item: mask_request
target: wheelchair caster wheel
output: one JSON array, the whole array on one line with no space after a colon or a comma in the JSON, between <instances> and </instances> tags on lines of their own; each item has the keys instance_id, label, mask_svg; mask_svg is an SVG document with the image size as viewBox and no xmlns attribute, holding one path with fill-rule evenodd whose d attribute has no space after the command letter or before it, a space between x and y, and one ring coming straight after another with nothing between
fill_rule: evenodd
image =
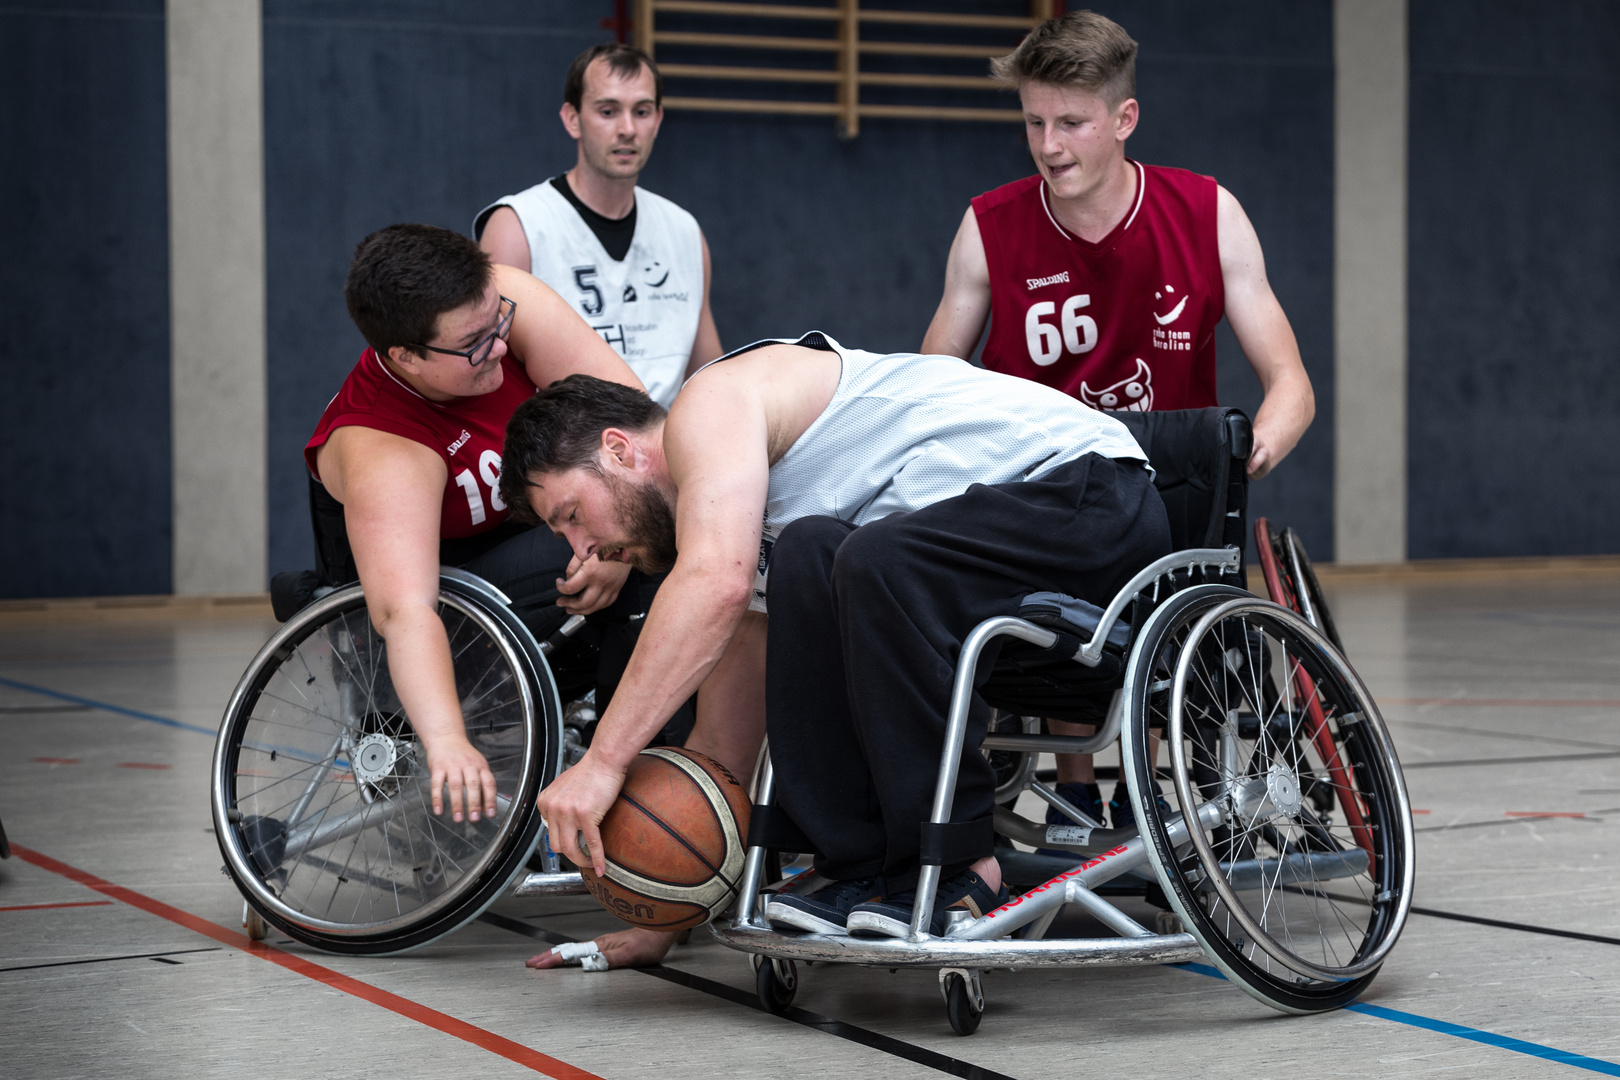
<instances>
[{"instance_id":1,"label":"wheelchair caster wheel","mask_svg":"<svg viewBox=\"0 0 1620 1080\"><path fill-rule=\"evenodd\" d=\"M267 927L263 919L258 912L244 901L243 926L250 940L263 941L267 935Z\"/></svg>"},{"instance_id":2,"label":"wheelchair caster wheel","mask_svg":"<svg viewBox=\"0 0 1620 1080\"><path fill-rule=\"evenodd\" d=\"M966 1036L973 1034L979 1026L984 1012L984 1001L978 972L959 969L945 969L940 972L941 991L946 1001L948 1021L957 1035Z\"/></svg>"},{"instance_id":3,"label":"wheelchair caster wheel","mask_svg":"<svg viewBox=\"0 0 1620 1080\"><path fill-rule=\"evenodd\" d=\"M766 1011L775 1015L783 1015L791 1005L797 989L797 974L794 961L767 958L756 958L756 990L759 1001Z\"/></svg>"}]
</instances>

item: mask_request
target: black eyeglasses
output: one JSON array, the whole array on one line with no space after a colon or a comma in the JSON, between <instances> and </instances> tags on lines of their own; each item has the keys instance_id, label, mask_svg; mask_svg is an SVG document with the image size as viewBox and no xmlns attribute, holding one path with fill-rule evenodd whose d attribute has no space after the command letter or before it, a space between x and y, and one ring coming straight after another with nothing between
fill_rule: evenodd
<instances>
[{"instance_id":1,"label":"black eyeglasses","mask_svg":"<svg viewBox=\"0 0 1620 1080\"><path fill-rule=\"evenodd\" d=\"M498 308L498 318L495 330L475 344L471 350L464 351L452 350L421 344L408 344L410 348L421 349L440 354L458 356L467 360L474 367L481 365L487 358L496 339L507 340L516 309L515 302L502 296Z\"/></svg>"}]
</instances>

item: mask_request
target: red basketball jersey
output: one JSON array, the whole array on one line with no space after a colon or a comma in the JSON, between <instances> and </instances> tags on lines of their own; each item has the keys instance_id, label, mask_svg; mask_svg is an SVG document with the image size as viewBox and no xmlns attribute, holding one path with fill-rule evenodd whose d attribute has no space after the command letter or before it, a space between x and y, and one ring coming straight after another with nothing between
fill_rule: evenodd
<instances>
[{"instance_id":1,"label":"red basketball jersey","mask_svg":"<svg viewBox=\"0 0 1620 1080\"><path fill-rule=\"evenodd\" d=\"M1217 238L1215 181L1211 177L1129 161L1137 171L1137 198L1124 220L1097 244L1089 243L1065 230L1050 211L1046 186L1039 175L1011 183L971 200L989 268L993 320L982 356L986 367L1053 386L1098 409L1140 411L1202 407L1216 405L1215 330L1225 308Z\"/></svg>"},{"instance_id":2,"label":"red basketball jersey","mask_svg":"<svg viewBox=\"0 0 1620 1080\"><path fill-rule=\"evenodd\" d=\"M309 470L318 480L317 452L337 427L362 426L401 436L435 449L450 470L441 511L440 537L446 539L472 536L495 527L509 516L498 490L505 426L517 407L537 390L522 367L508 353L501 361L505 377L499 390L486 394L444 402L431 401L417 393L385 367L371 348L367 349L325 410L304 452ZM441 362L463 363L459 358L443 357Z\"/></svg>"}]
</instances>

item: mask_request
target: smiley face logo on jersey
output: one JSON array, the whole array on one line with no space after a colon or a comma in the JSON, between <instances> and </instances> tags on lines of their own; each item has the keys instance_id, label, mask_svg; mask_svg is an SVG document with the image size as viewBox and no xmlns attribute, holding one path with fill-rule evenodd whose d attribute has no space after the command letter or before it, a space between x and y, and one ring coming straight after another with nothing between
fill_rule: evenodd
<instances>
[{"instance_id":1,"label":"smiley face logo on jersey","mask_svg":"<svg viewBox=\"0 0 1620 1080\"><path fill-rule=\"evenodd\" d=\"M649 264L643 267L644 283L651 288L658 288L664 285L668 279L670 272L660 261L655 260Z\"/></svg>"},{"instance_id":2,"label":"smiley face logo on jersey","mask_svg":"<svg viewBox=\"0 0 1620 1080\"><path fill-rule=\"evenodd\" d=\"M1095 409L1109 411L1147 412L1152 408L1153 393L1151 383L1152 371L1141 358L1136 358L1136 372L1127 378L1096 391L1091 390L1083 380L1080 386L1080 397L1083 403Z\"/></svg>"},{"instance_id":3,"label":"smiley face logo on jersey","mask_svg":"<svg viewBox=\"0 0 1620 1080\"><path fill-rule=\"evenodd\" d=\"M1159 326L1165 326L1179 318L1186 306L1189 297L1183 295L1170 311L1164 315L1159 315L1155 310L1154 317ZM1161 291L1156 291L1155 296L1156 301L1163 301L1166 293L1174 295L1175 289L1167 283Z\"/></svg>"}]
</instances>

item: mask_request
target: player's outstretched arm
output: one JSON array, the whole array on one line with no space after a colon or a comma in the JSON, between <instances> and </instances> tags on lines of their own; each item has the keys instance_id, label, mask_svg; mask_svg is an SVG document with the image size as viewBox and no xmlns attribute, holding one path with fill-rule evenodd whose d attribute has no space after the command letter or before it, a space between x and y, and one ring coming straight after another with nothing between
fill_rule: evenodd
<instances>
[{"instance_id":1,"label":"player's outstretched arm","mask_svg":"<svg viewBox=\"0 0 1620 1080\"><path fill-rule=\"evenodd\" d=\"M988 319L991 305L991 292L987 261L974 210L970 206L964 216L948 256L944 290L941 302L925 335L920 351L926 354L937 354L969 358L974 351Z\"/></svg>"},{"instance_id":2,"label":"player's outstretched arm","mask_svg":"<svg viewBox=\"0 0 1620 1080\"><path fill-rule=\"evenodd\" d=\"M1218 244L1224 285L1226 314L1240 345L1262 385L1264 397L1253 426L1254 446L1247 467L1253 479L1263 477L1292 450L1314 418L1314 392L1301 360L1296 338L1267 278L1263 254L1255 229L1235 197L1224 188L1218 188Z\"/></svg>"},{"instance_id":3,"label":"player's outstretched arm","mask_svg":"<svg viewBox=\"0 0 1620 1080\"><path fill-rule=\"evenodd\" d=\"M705 365L722 355L723 351L710 307L711 259L706 239L700 234L702 249L703 281L703 296L699 322L685 377L689 378Z\"/></svg>"},{"instance_id":4,"label":"player's outstretched arm","mask_svg":"<svg viewBox=\"0 0 1620 1080\"><path fill-rule=\"evenodd\" d=\"M498 264L493 269L498 292L518 305L508 339L509 349L535 385L541 389L572 374L585 374L644 390L642 382L618 354L554 290L524 270Z\"/></svg>"},{"instance_id":5,"label":"player's outstretched arm","mask_svg":"<svg viewBox=\"0 0 1620 1080\"><path fill-rule=\"evenodd\" d=\"M631 660L584 758L540 794L538 805L548 824L553 849L578 863L605 871L598 826L616 798L631 761L720 662L751 599L769 471L764 410L748 385L719 365L683 391L666 422L661 450L668 462L668 475L678 490L675 507L678 559L654 600ZM576 841L582 837L589 851L581 851Z\"/></svg>"},{"instance_id":6,"label":"player's outstretched arm","mask_svg":"<svg viewBox=\"0 0 1620 1080\"><path fill-rule=\"evenodd\" d=\"M448 473L443 461L432 449L400 436L358 426L337 428L317 459L323 482L343 504L347 534L363 587L372 624L386 642L389 672L401 702L427 752L434 814L442 813L446 785L452 819L461 821L464 809L472 821L496 813L496 785L486 760L467 738L458 698L449 643L438 612L440 512Z\"/></svg>"}]
</instances>

